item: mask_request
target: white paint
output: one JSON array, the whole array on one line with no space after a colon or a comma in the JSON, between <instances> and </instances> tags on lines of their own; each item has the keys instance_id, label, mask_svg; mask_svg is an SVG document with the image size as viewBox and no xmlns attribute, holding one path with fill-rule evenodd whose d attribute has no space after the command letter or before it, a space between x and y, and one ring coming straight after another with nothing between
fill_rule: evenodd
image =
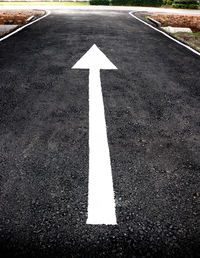
<instances>
[{"instance_id":1,"label":"white paint","mask_svg":"<svg viewBox=\"0 0 200 258\"><path fill-rule=\"evenodd\" d=\"M35 23L44 18L48 16L48 14L49 16L51 12L50 11L46 11L46 14L43 16L25 25L20 27L14 31L1 38L0 37L0 42L6 39L20 31L34 23Z\"/></svg>"},{"instance_id":2,"label":"white paint","mask_svg":"<svg viewBox=\"0 0 200 258\"><path fill-rule=\"evenodd\" d=\"M117 224L116 220L115 205L113 185L112 174L109 149L107 137L107 133L105 117L100 75L100 69L117 69L96 45L93 45L85 55L74 65L72 69L89 69L89 184L88 188L89 192L88 201L88 215L87 224L100 224L113 225Z\"/></svg>"},{"instance_id":3,"label":"white paint","mask_svg":"<svg viewBox=\"0 0 200 258\"><path fill-rule=\"evenodd\" d=\"M129 14L136 19L141 22L155 30L169 38L177 43L182 46L186 48L199 56L200 56L200 52L199 52L195 50L189 46L177 40L166 33L156 28L144 21L140 19L134 15L133 15L131 11Z\"/></svg>"}]
</instances>

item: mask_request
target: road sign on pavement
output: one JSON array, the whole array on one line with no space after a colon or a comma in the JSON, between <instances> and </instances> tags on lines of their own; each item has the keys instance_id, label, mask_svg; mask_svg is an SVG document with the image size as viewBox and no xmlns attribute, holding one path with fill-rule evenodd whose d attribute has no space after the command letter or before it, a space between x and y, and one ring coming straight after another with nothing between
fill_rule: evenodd
<instances>
[{"instance_id":1,"label":"road sign on pavement","mask_svg":"<svg viewBox=\"0 0 200 258\"><path fill-rule=\"evenodd\" d=\"M98 47L94 44L89 50L73 67L73 69L89 69L89 186L88 209L88 215L87 224L116 224L115 204L113 187L112 174L109 149L108 145L106 125L103 100L101 87L100 70L103 69L117 69L117 67L113 64L111 62Z\"/></svg>"}]
</instances>

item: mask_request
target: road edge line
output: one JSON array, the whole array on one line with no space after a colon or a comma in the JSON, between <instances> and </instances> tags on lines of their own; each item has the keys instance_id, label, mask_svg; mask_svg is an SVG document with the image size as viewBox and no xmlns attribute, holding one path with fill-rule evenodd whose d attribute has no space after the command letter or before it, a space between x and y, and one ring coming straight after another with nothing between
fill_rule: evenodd
<instances>
[{"instance_id":1,"label":"road edge line","mask_svg":"<svg viewBox=\"0 0 200 258\"><path fill-rule=\"evenodd\" d=\"M0 42L6 39L20 31L29 26L33 24L34 23L35 23L51 14L51 11L47 10L45 10L46 14L39 18L29 23L24 25L21 27L20 27L12 32L1 38L0 37Z\"/></svg>"},{"instance_id":2,"label":"road edge line","mask_svg":"<svg viewBox=\"0 0 200 258\"><path fill-rule=\"evenodd\" d=\"M200 52L197 51L191 47L177 40L168 34L163 31L160 30L156 28L144 21L135 16L132 11L128 13L130 14L128 15L130 15L134 18L146 25L155 30L156 31L157 31L169 38L177 43L182 46L186 48L199 56L200 56Z\"/></svg>"}]
</instances>

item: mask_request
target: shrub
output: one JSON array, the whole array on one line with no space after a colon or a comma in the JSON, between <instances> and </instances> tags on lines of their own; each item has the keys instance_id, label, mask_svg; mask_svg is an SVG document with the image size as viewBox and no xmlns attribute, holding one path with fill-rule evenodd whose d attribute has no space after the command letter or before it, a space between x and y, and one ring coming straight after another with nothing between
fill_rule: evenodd
<instances>
[{"instance_id":1,"label":"shrub","mask_svg":"<svg viewBox=\"0 0 200 258\"><path fill-rule=\"evenodd\" d=\"M173 4L173 0L167 0L166 3L167 1L167 5L172 5Z\"/></svg>"},{"instance_id":2,"label":"shrub","mask_svg":"<svg viewBox=\"0 0 200 258\"><path fill-rule=\"evenodd\" d=\"M198 9L199 3L195 0L174 0L174 4L172 6L175 8L181 8L194 9Z\"/></svg>"},{"instance_id":3,"label":"shrub","mask_svg":"<svg viewBox=\"0 0 200 258\"><path fill-rule=\"evenodd\" d=\"M111 1L107 0L90 0L89 3L90 1L90 5L109 5L109 2Z\"/></svg>"},{"instance_id":4,"label":"shrub","mask_svg":"<svg viewBox=\"0 0 200 258\"><path fill-rule=\"evenodd\" d=\"M119 5L127 5L128 1L126 0L111 0L111 4L116 6Z\"/></svg>"},{"instance_id":5,"label":"shrub","mask_svg":"<svg viewBox=\"0 0 200 258\"><path fill-rule=\"evenodd\" d=\"M164 0L111 0L111 4L113 5L117 5L134 6L161 6L163 1Z\"/></svg>"},{"instance_id":6,"label":"shrub","mask_svg":"<svg viewBox=\"0 0 200 258\"><path fill-rule=\"evenodd\" d=\"M199 1L195 0L174 0L174 3L178 3L187 4L195 4Z\"/></svg>"},{"instance_id":7,"label":"shrub","mask_svg":"<svg viewBox=\"0 0 200 258\"><path fill-rule=\"evenodd\" d=\"M176 8L191 9L198 9L199 5L198 3L194 4L186 3L174 3L173 2L172 7Z\"/></svg>"}]
</instances>

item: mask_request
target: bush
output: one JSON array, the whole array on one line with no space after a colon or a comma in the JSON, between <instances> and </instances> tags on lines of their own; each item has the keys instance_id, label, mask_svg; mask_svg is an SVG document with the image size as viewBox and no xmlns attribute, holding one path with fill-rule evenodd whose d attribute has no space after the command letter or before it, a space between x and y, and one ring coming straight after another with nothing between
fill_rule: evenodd
<instances>
[{"instance_id":1,"label":"bush","mask_svg":"<svg viewBox=\"0 0 200 258\"><path fill-rule=\"evenodd\" d=\"M114 6L121 5L126 5L126 2L128 1L118 0L111 0L111 4Z\"/></svg>"},{"instance_id":2,"label":"bush","mask_svg":"<svg viewBox=\"0 0 200 258\"><path fill-rule=\"evenodd\" d=\"M199 2L196 0L174 0L174 3L178 3L187 4L196 4Z\"/></svg>"},{"instance_id":3,"label":"bush","mask_svg":"<svg viewBox=\"0 0 200 258\"><path fill-rule=\"evenodd\" d=\"M117 5L134 6L161 6L163 2L163 0L111 0L111 4L113 5Z\"/></svg>"},{"instance_id":4,"label":"bush","mask_svg":"<svg viewBox=\"0 0 200 258\"><path fill-rule=\"evenodd\" d=\"M166 1L167 5L172 5L173 4L173 0L168 0Z\"/></svg>"},{"instance_id":5,"label":"bush","mask_svg":"<svg viewBox=\"0 0 200 258\"><path fill-rule=\"evenodd\" d=\"M176 8L191 9L198 9L199 5L198 3L194 4L186 3L174 3L173 2L172 7Z\"/></svg>"},{"instance_id":6,"label":"bush","mask_svg":"<svg viewBox=\"0 0 200 258\"><path fill-rule=\"evenodd\" d=\"M110 1L108 0L90 0L89 3L90 1L90 5L109 5Z\"/></svg>"},{"instance_id":7,"label":"bush","mask_svg":"<svg viewBox=\"0 0 200 258\"><path fill-rule=\"evenodd\" d=\"M174 4L172 6L175 8L179 8L194 9L198 9L199 3L195 0L174 0Z\"/></svg>"}]
</instances>

